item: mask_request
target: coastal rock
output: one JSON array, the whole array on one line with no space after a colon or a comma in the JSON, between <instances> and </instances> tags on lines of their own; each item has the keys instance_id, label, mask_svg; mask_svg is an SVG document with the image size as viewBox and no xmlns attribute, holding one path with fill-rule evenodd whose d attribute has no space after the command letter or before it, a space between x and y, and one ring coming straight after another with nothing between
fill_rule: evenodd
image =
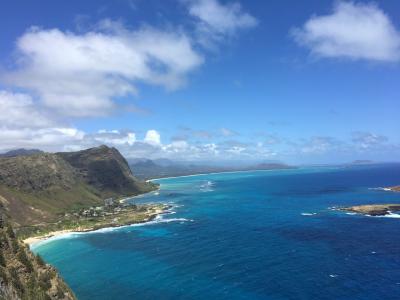
<instances>
[{"instance_id":1,"label":"coastal rock","mask_svg":"<svg viewBox=\"0 0 400 300\"><path fill-rule=\"evenodd\" d=\"M400 204L375 204L373 205L361 205L348 207L340 208L340 210L372 216L382 216L389 215L393 213L400 212Z\"/></svg>"},{"instance_id":2,"label":"coastal rock","mask_svg":"<svg viewBox=\"0 0 400 300\"><path fill-rule=\"evenodd\" d=\"M395 192L400 192L400 184L399 186L395 186L384 188L387 190Z\"/></svg>"}]
</instances>

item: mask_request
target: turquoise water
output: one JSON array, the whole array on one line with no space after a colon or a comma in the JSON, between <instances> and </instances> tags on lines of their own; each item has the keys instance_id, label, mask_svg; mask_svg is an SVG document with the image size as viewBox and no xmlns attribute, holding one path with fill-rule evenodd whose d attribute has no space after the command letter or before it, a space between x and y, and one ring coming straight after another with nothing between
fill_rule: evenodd
<instances>
[{"instance_id":1,"label":"turquoise water","mask_svg":"<svg viewBox=\"0 0 400 300\"><path fill-rule=\"evenodd\" d=\"M335 206L375 203L400 203L400 193L387 192L370 188L400 184L400 164L344 168L302 169L297 170L232 173L203 175L159 180L161 187L159 194L148 195L134 200L142 202L166 202L174 204L173 213L164 216L149 224L71 236L38 245L34 248L50 263L56 266L80 299L378 299L400 299L400 218L393 218L352 215L328 209Z\"/></svg>"}]
</instances>

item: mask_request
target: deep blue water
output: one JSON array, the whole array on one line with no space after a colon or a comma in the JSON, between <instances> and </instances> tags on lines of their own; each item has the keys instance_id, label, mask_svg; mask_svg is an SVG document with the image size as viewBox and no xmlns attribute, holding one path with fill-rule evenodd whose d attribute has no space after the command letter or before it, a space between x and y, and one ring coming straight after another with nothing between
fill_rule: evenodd
<instances>
[{"instance_id":1,"label":"deep blue water","mask_svg":"<svg viewBox=\"0 0 400 300\"><path fill-rule=\"evenodd\" d=\"M161 187L159 195L147 195L134 201L149 202L170 202L175 204L175 214L166 215L154 224L121 228L116 230L77 235L48 242L33 248L49 262L56 266L80 299L300 299L400 299L400 218L358 216L332 210L328 207L372 203L400 203L400 193L380 191L373 188L400 184L400 164L333 168L215 174L159 180Z\"/></svg>"}]
</instances>

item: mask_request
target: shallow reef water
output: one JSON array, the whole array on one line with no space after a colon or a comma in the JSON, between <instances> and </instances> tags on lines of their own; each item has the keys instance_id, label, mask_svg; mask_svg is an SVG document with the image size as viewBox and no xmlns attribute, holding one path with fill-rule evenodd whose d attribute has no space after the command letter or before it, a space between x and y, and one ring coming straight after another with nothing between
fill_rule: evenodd
<instances>
[{"instance_id":1,"label":"shallow reef water","mask_svg":"<svg viewBox=\"0 0 400 300\"><path fill-rule=\"evenodd\" d=\"M300 299L400 299L400 219L387 217L379 218L344 213L329 208L372 203L400 203L400 194L377 188L400 184L400 164L383 164L341 168L339 167L212 174L156 180L161 184L160 192L146 195L131 201L174 203L173 213L163 215L149 223L78 235L71 234L63 238L48 241L34 247L34 251L39 253L59 270L79 299Z\"/></svg>"}]
</instances>

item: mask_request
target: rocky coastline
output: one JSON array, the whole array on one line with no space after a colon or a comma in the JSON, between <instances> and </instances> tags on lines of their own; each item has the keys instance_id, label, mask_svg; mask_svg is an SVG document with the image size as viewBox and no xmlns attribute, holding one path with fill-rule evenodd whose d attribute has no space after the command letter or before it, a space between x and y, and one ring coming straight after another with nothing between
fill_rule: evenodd
<instances>
[{"instance_id":1,"label":"rocky coastline","mask_svg":"<svg viewBox=\"0 0 400 300\"><path fill-rule=\"evenodd\" d=\"M371 205L360 205L347 207L339 208L339 210L354 213L371 216L385 216L397 213L400 213L400 204L373 204Z\"/></svg>"}]
</instances>

